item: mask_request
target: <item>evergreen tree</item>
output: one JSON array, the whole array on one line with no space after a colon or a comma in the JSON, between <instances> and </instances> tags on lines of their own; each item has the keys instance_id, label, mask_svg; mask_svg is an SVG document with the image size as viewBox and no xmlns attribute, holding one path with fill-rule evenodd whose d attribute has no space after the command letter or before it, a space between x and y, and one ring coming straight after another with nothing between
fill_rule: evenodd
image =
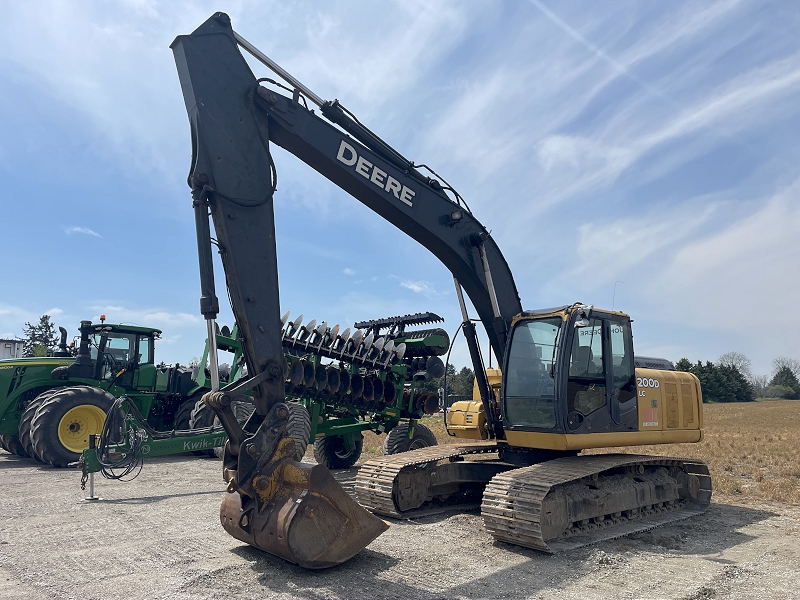
<instances>
[{"instance_id":1,"label":"evergreen tree","mask_svg":"<svg viewBox=\"0 0 800 600\"><path fill-rule=\"evenodd\" d=\"M473 370L465 366L458 373L454 378L453 391L453 395L465 396L470 399L472 398L474 382L475 378Z\"/></svg>"},{"instance_id":2,"label":"evergreen tree","mask_svg":"<svg viewBox=\"0 0 800 600\"><path fill-rule=\"evenodd\" d=\"M705 365L700 361L694 365L684 358L676 364L676 370L690 372L697 376L700 382L704 402L746 402L754 400L754 392L752 386L736 366L730 364L716 365L708 360Z\"/></svg>"},{"instance_id":3,"label":"evergreen tree","mask_svg":"<svg viewBox=\"0 0 800 600\"><path fill-rule=\"evenodd\" d=\"M56 325L50 321L50 316L45 314L41 316L38 324L36 325L26 322L23 328L23 332L25 340L23 346L23 356L27 357L38 356L46 356L52 353L53 349L57 346L59 337L56 331Z\"/></svg>"},{"instance_id":4,"label":"evergreen tree","mask_svg":"<svg viewBox=\"0 0 800 600\"><path fill-rule=\"evenodd\" d=\"M781 396L791 399L796 399L800 398L800 382L792 370L788 365L784 365L778 369L769 384L770 387L776 387L787 388L785 395Z\"/></svg>"}]
</instances>

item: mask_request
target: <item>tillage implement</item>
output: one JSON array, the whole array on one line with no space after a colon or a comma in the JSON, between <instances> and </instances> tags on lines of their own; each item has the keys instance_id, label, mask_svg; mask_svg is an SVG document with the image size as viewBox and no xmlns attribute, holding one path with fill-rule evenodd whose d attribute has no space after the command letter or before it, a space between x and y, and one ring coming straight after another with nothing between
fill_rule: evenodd
<instances>
[{"instance_id":1,"label":"tillage implement","mask_svg":"<svg viewBox=\"0 0 800 600\"><path fill-rule=\"evenodd\" d=\"M201 273L201 309L211 332L219 309L214 287L210 212L249 376L204 396L229 435L223 466L228 488L221 510L222 525L232 536L307 568L323 568L346 561L388 527L348 496L323 466L297 463L289 427L291 396L285 382L300 382L300 355L284 363L285 326L279 314L277 262L272 201L278 180L270 144L281 146L432 252L452 272L476 379L473 400L453 404L446 417L449 434L470 441L467 445L429 447L368 461L358 473L356 490L360 503L378 514L395 517L443 507L479 504L487 527L497 539L550 552L636 531L701 512L710 502L711 488L707 468L701 461L628 454L581 455L582 450L702 440L702 405L699 382L692 374L675 372L667 361L634 357L630 317L579 303L543 310L523 311L510 269L494 240L451 186L429 168L406 159L357 120L340 102L321 99L234 31L227 15L218 12L190 35L177 37L172 46L191 126L192 160L188 181L192 191ZM351 362L348 394L352 397L357 366L362 380L376 379L370 369L400 364L398 344L388 353L386 337L382 349L369 351L366 364ZM464 290L479 315L500 369L485 369L474 324L467 313ZM230 403L250 389L256 411L242 427L234 417ZM322 327L308 345L326 349L333 360L341 344L334 332ZM284 82L254 76L239 46L277 74ZM385 398L387 373L381 380Z\"/></svg>"},{"instance_id":2,"label":"tillage implement","mask_svg":"<svg viewBox=\"0 0 800 600\"><path fill-rule=\"evenodd\" d=\"M443 329L406 329L442 321L438 315L427 312L355 323L353 331L313 320L303 325L303 315L290 321L288 312L281 319L285 381L284 388L290 413L287 432L295 444L297 459L301 461L311 441L316 461L329 468L350 468L361 455L364 430L388 434L385 454L437 444L433 432L416 421L424 414L432 414L439 411L438 394L419 392L419 382L443 375L445 366L438 356L449 350L449 336ZM82 488L88 480L92 491L91 473L101 472L107 479L134 479L146 458L186 452L202 455L220 456L228 436L211 407L196 396L182 411L182 420L175 430L157 430L143 415L131 396L123 395L111 404L105 420L98 420L103 429L82 453L77 466L83 470ZM218 366L219 381L233 384L246 375L238 327L215 327L216 350L234 353L230 362ZM253 413L252 398L242 396L232 403L231 407L240 425ZM196 367L191 372L195 385L206 386L210 379L210 371ZM207 364L211 347L207 341L200 364Z\"/></svg>"}]
</instances>

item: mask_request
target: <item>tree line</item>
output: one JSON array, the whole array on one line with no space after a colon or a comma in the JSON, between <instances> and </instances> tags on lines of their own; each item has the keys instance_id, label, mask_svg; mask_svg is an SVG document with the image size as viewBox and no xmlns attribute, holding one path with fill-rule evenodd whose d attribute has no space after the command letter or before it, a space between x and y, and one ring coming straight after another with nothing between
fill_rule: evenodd
<instances>
[{"instance_id":1,"label":"tree line","mask_svg":"<svg viewBox=\"0 0 800 600\"><path fill-rule=\"evenodd\" d=\"M784 357L779 357L773 360L773 367L771 375L753 375L752 364L747 356L739 352L731 352L721 355L716 363L707 360L704 365L701 360L694 364L684 357L676 363L676 370L690 372L697 376L701 384L704 402L743 402L752 401L757 398L786 399L800 399L800 360Z\"/></svg>"},{"instance_id":2,"label":"tree line","mask_svg":"<svg viewBox=\"0 0 800 600\"><path fill-rule=\"evenodd\" d=\"M474 379L475 379L473 370L465 366L458 372L453 364L448 364L446 370L446 376L416 383L416 388L422 391L432 393L438 393L440 389L444 389L446 380L446 397L452 396L463 397L468 399L472 398Z\"/></svg>"}]
</instances>

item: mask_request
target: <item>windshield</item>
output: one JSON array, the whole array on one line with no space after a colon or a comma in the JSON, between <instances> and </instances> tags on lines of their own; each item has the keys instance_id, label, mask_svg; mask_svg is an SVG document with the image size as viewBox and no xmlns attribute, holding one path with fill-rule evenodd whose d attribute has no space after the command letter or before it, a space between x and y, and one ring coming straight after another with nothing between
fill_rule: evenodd
<instances>
[{"instance_id":1,"label":"windshield","mask_svg":"<svg viewBox=\"0 0 800 600\"><path fill-rule=\"evenodd\" d=\"M510 425L551 429L555 426L554 387L553 368L562 320L559 316L518 323L514 330L505 374L505 409L504 420Z\"/></svg>"}]
</instances>

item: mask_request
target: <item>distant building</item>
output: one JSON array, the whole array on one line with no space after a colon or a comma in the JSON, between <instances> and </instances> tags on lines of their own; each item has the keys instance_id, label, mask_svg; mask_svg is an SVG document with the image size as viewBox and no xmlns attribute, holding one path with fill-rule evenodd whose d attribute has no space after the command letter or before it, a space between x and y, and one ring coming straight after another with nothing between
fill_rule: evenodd
<instances>
[{"instance_id":1,"label":"distant building","mask_svg":"<svg viewBox=\"0 0 800 600\"><path fill-rule=\"evenodd\" d=\"M10 359L23 357L23 347L24 341L17 339L0 339L0 359Z\"/></svg>"}]
</instances>

